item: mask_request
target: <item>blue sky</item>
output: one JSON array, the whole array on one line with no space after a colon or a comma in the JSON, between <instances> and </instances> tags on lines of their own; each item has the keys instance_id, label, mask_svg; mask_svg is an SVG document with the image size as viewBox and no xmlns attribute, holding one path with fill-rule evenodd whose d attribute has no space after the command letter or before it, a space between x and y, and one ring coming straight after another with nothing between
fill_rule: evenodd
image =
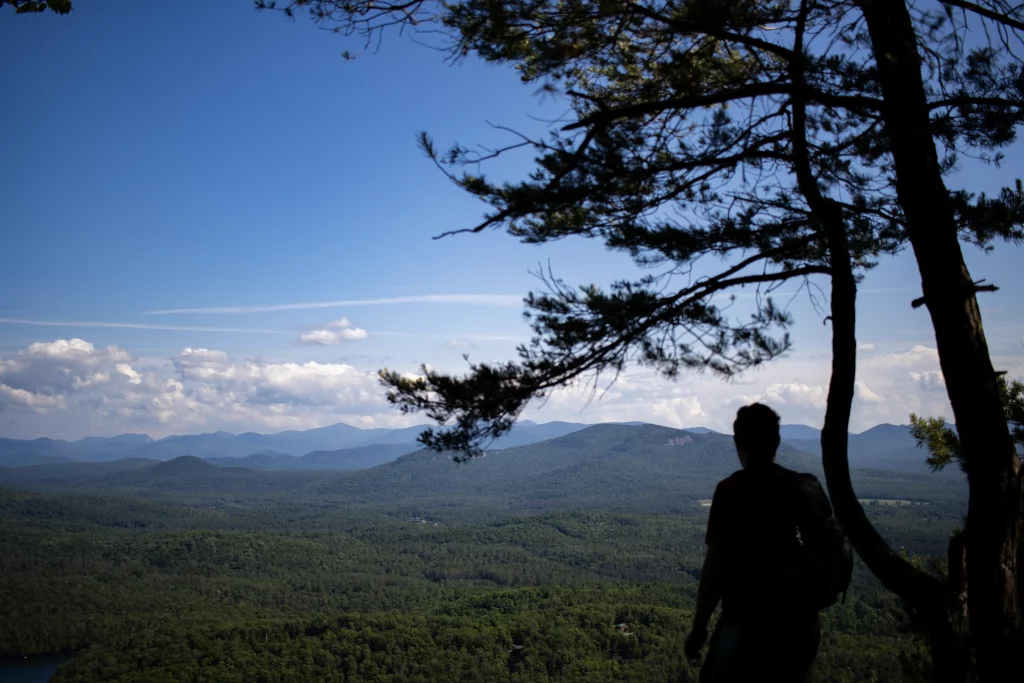
<instances>
[{"instance_id":1,"label":"blue sky","mask_svg":"<svg viewBox=\"0 0 1024 683\"><path fill-rule=\"evenodd\" d=\"M0 255L0 363L0 435L22 437L146 431L155 435L218 428L270 430L347 421L369 426L406 424L382 403L371 373L383 364L412 372L420 363L456 370L467 350L474 359L507 359L527 332L516 300L539 283L529 272L544 261L570 283L601 283L636 272L627 258L580 239L539 247L519 244L500 232L431 240L444 230L473 225L484 208L451 185L415 147L415 134L427 129L443 147L453 142L496 144L506 139L489 122L532 132L543 128L533 117L558 115L565 104L539 98L510 71L471 60L449 67L436 52L393 36L377 52L346 63L339 54L354 45L307 22L254 11L249 0L161 3L79 0L70 17L0 15L3 105L0 117L0 226L5 246ZM758 396L776 402L789 422L817 423L827 372L828 330L805 300L794 301L796 349L790 358L735 385L691 377L673 385L636 371L583 413L584 392L566 392L532 415L536 419L646 419L676 426L725 425L737 402ZM927 312L908 307L919 292L913 260L901 255L871 272L861 297L860 338L865 342L860 427L882 421L905 422L908 409L944 411L944 396L925 380L935 369ZM968 250L972 273L1004 288L982 299L992 352L1006 368L1020 375L1024 332L1019 248L1003 248L988 256ZM1002 170L969 165L954 181L964 188L992 190L1024 174L1019 156L1011 151ZM490 168L498 176L519 177L531 168L526 156ZM239 307L280 309L157 314L153 311ZM303 337L343 343L323 345L298 343ZM37 378L75 375L78 384ZM347 301L322 308L295 305Z\"/></svg>"}]
</instances>

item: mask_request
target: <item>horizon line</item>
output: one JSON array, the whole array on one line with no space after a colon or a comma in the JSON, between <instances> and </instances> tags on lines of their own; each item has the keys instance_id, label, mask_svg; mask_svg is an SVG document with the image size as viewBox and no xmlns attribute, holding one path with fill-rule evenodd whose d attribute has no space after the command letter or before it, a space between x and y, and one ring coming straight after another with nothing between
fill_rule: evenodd
<instances>
[{"instance_id":1,"label":"horizon line","mask_svg":"<svg viewBox=\"0 0 1024 683\"><path fill-rule=\"evenodd\" d=\"M305 432L342 425L362 431L385 430L389 432L416 428L437 427L433 424L423 423L402 427L360 427L343 421L339 421L327 425L305 429L290 429L273 432L258 432L251 430L232 432L221 429L215 429L211 431L176 433L155 439L145 432L122 432L106 436L89 435L76 438L58 438L54 440L73 442L88 438L114 438L127 435L145 436L155 442L177 437L211 435L221 433L235 437L245 434L257 434L261 436L273 436L289 432ZM652 426L681 431L705 430L724 436L732 436L727 432L720 431L701 425L686 427L676 427L639 420L582 423L571 423L582 425L580 430L601 425ZM889 422L881 422L860 432L847 432L852 435L859 435L881 426L909 427L909 425L900 425ZM531 419L519 420L516 424L527 422L540 426L557 422L569 422L565 420L550 420L546 422L540 422ZM803 427L820 431L820 428L800 423L788 423L779 426L784 427ZM39 437L21 438L0 436L0 438L18 441L30 441L48 437ZM354 448L359 446L353 445L342 448Z\"/></svg>"}]
</instances>

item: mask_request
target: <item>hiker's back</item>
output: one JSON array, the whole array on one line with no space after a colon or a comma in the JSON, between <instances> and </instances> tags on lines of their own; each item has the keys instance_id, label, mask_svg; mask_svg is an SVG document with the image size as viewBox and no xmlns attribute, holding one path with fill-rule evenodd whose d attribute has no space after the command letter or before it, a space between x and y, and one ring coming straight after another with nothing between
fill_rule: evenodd
<instances>
[{"instance_id":1,"label":"hiker's back","mask_svg":"<svg viewBox=\"0 0 1024 683\"><path fill-rule=\"evenodd\" d=\"M708 527L708 542L722 542L728 555L722 606L724 619L739 622L778 621L782 618L806 623L816 617L816 604L806 594L801 565L801 539L797 529L811 526L812 520L828 518L832 510L823 508L813 489L821 487L813 476L800 474L772 463L740 470L721 482L716 491Z\"/></svg>"},{"instance_id":2,"label":"hiker's back","mask_svg":"<svg viewBox=\"0 0 1024 683\"><path fill-rule=\"evenodd\" d=\"M722 613L714 635L708 664L702 670L701 681L740 683L761 679L791 683L810 680L812 664L820 642L820 620L818 611L798 577L801 546L796 529L817 514L830 514L831 510L816 510L820 505L804 487L821 489L816 479L771 463L741 470L721 482L716 490L708 526L708 543L720 543L724 549L726 560L723 578Z\"/></svg>"},{"instance_id":3,"label":"hiker's back","mask_svg":"<svg viewBox=\"0 0 1024 683\"><path fill-rule=\"evenodd\" d=\"M707 628L715 604L721 599L722 611L701 670L701 683L744 683L766 679L778 683L802 683L810 681L820 639L819 609L833 603L848 581L843 572L852 565L852 555L820 483L811 475L796 473L775 463L780 440L780 415L761 403L740 407L733 425L733 439L742 469L719 483L712 502L707 534L708 553L701 578L691 632L683 646L689 658L694 659L707 638Z\"/></svg>"}]
</instances>

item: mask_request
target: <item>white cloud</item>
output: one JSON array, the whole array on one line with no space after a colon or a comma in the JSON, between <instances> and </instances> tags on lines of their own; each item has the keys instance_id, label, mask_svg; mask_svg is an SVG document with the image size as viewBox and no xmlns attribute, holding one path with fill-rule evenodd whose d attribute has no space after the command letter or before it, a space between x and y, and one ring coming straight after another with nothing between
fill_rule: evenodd
<instances>
[{"instance_id":1,"label":"white cloud","mask_svg":"<svg viewBox=\"0 0 1024 683\"><path fill-rule=\"evenodd\" d=\"M154 436L216 429L270 431L293 428L306 429L342 421L365 426L406 426L416 419L400 415L387 403L375 372L365 372L343 363L271 363L253 360L237 360L220 350L187 347L172 359L141 362L119 347L98 348L80 338L33 344L6 358L0 357L0 412L16 413L19 424L36 425L34 435L74 437L90 434L144 431ZM339 324L337 330L354 329Z\"/></svg>"},{"instance_id":2,"label":"white cloud","mask_svg":"<svg viewBox=\"0 0 1024 683\"><path fill-rule=\"evenodd\" d=\"M218 349L187 347L171 358L136 359L122 347L97 347L79 338L31 344L19 352L0 356L0 411L8 412L4 436L49 436L65 438L133 431L155 436L221 429L235 432L314 428L341 421L365 427L406 426L424 421L423 415L402 415L386 402L373 365L363 370L345 362L276 362L233 357ZM822 424L829 380L829 360L816 358L812 350L742 375L741 382L728 382L710 374L684 375L673 383L646 369L629 368L613 382L604 376L595 394L586 382L553 391L547 402L530 405L523 417L540 421L563 420L584 422L647 421L675 427L704 426L728 432L738 406L761 400L779 411L784 423ZM933 348L918 346L872 356L859 365L851 429L859 432L881 422L906 423L909 414L951 415ZM428 360L440 371L464 372L464 363L441 352ZM1021 357L995 357L996 367L1012 367ZM411 363L388 363L401 372L414 369ZM350 324L330 329L353 329Z\"/></svg>"},{"instance_id":3,"label":"white cloud","mask_svg":"<svg viewBox=\"0 0 1024 683\"><path fill-rule=\"evenodd\" d=\"M939 371L926 371L924 372L910 372L909 376L912 381L917 382L922 389L930 391L945 391L945 383L943 374Z\"/></svg>"},{"instance_id":4,"label":"white cloud","mask_svg":"<svg viewBox=\"0 0 1024 683\"><path fill-rule=\"evenodd\" d=\"M26 409L45 414L50 407L63 408L65 404L64 397L59 395L36 394L23 389L14 388L4 384L0 384L0 412L9 409Z\"/></svg>"},{"instance_id":5,"label":"white cloud","mask_svg":"<svg viewBox=\"0 0 1024 683\"><path fill-rule=\"evenodd\" d=\"M589 394L581 388L557 391L545 406L532 406L527 415L530 419L541 421L561 419L589 422L608 421L652 421L671 426L705 426L722 431L730 431L735 412L740 406L759 401L772 406L787 424L822 425L826 404L830 374L829 357L810 352L795 352L787 359L769 364L741 376L741 382L724 380L709 374L683 376L676 383L660 378L649 370L629 368L609 390L598 392L588 407L584 407ZM921 383L942 381L934 348L918 345L885 353L877 351L859 364L850 429L857 432L881 423L906 424L911 412L928 415L951 415L948 399L942 388ZM666 407L672 400L690 396L699 406L699 414L679 410L680 420ZM994 358L999 367L1011 367L1019 358Z\"/></svg>"},{"instance_id":6,"label":"white cloud","mask_svg":"<svg viewBox=\"0 0 1024 683\"><path fill-rule=\"evenodd\" d=\"M877 348L875 344L871 343L858 343L857 347L858 351L873 351Z\"/></svg>"},{"instance_id":7,"label":"white cloud","mask_svg":"<svg viewBox=\"0 0 1024 683\"><path fill-rule=\"evenodd\" d=\"M112 377L107 370L112 364L130 360L130 356L122 349L112 346L98 349L83 339L75 338L50 342L36 342L9 358L0 358L0 412L8 410L26 410L40 412L63 407L68 394L96 388L109 383Z\"/></svg>"},{"instance_id":8,"label":"white cloud","mask_svg":"<svg viewBox=\"0 0 1024 683\"><path fill-rule=\"evenodd\" d=\"M345 307L414 304L447 304L522 307L523 297L519 295L467 294L446 294L444 295L426 295L319 302L306 302L283 304L187 308L156 310L144 312L148 315L155 315L207 313L236 314Z\"/></svg>"},{"instance_id":9,"label":"white cloud","mask_svg":"<svg viewBox=\"0 0 1024 683\"><path fill-rule=\"evenodd\" d=\"M857 399L866 403L873 404L879 404L884 403L885 399L881 396L873 391L863 382L857 381L859 382L855 382L855 395Z\"/></svg>"},{"instance_id":10,"label":"white cloud","mask_svg":"<svg viewBox=\"0 0 1024 683\"><path fill-rule=\"evenodd\" d=\"M455 350L462 350L477 349L478 347L470 341L455 339L445 342L444 347Z\"/></svg>"},{"instance_id":11,"label":"white cloud","mask_svg":"<svg viewBox=\"0 0 1024 683\"><path fill-rule=\"evenodd\" d=\"M759 399L788 406L807 407L818 409L824 409L827 401L827 388L823 386L810 386L798 383L775 383L768 386Z\"/></svg>"},{"instance_id":12,"label":"white cloud","mask_svg":"<svg viewBox=\"0 0 1024 683\"><path fill-rule=\"evenodd\" d=\"M863 362L864 367L875 369L888 369L904 367L919 369L927 369L938 368L938 355L936 349L920 345L916 345L904 352L884 354L875 356Z\"/></svg>"},{"instance_id":13,"label":"white cloud","mask_svg":"<svg viewBox=\"0 0 1024 683\"><path fill-rule=\"evenodd\" d=\"M141 384L142 379L140 374L127 364L116 364L115 369L118 373L125 376L129 384L137 385Z\"/></svg>"},{"instance_id":14,"label":"white cloud","mask_svg":"<svg viewBox=\"0 0 1024 683\"><path fill-rule=\"evenodd\" d=\"M345 342L363 340L369 335L365 329L354 327L347 318L343 317L335 321L319 328L315 328L305 333L301 334L298 340L300 344L315 345L337 345Z\"/></svg>"},{"instance_id":15,"label":"white cloud","mask_svg":"<svg viewBox=\"0 0 1024 683\"><path fill-rule=\"evenodd\" d=\"M696 397L689 396L658 400L651 405L652 421L667 426L679 428L700 426L703 419L707 417L703 411L700 402Z\"/></svg>"}]
</instances>

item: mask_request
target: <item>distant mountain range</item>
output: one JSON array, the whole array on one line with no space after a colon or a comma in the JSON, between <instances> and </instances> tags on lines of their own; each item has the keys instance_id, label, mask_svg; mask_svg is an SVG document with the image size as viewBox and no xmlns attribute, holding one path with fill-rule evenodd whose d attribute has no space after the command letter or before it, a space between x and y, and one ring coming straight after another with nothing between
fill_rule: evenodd
<instances>
[{"instance_id":1,"label":"distant mountain range","mask_svg":"<svg viewBox=\"0 0 1024 683\"><path fill-rule=\"evenodd\" d=\"M916 440L911 436L910 425L881 424L858 434L850 434L848 441L850 468L883 469L893 471L927 473L931 470L926 463L927 452L917 446ZM821 457L820 430L800 425L786 425L780 430L783 441L797 449ZM960 476L959 469L948 468L942 475Z\"/></svg>"},{"instance_id":2,"label":"distant mountain range","mask_svg":"<svg viewBox=\"0 0 1024 683\"><path fill-rule=\"evenodd\" d=\"M403 429L362 429L341 423L330 426L303 431L292 430L273 434L215 432L193 435L171 436L157 441L145 435L127 434L111 437L89 437L71 442L46 438L23 440L0 438L0 467L52 464L61 461L102 462L126 458L138 458L163 461L187 455L214 460L226 458L247 458L256 454L273 453L297 458L319 452L375 446L381 446L378 453L393 453L395 446L404 445L403 453L418 449L417 437L427 426L421 425ZM558 422L539 424L529 421L521 421L506 435L492 444L491 448L506 448L544 441L584 428L585 424ZM379 465L377 455L354 456ZM272 459L258 458L252 461L268 465ZM321 456L308 461L324 463Z\"/></svg>"},{"instance_id":3,"label":"distant mountain range","mask_svg":"<svg viewBox=\"0 0 1024 683\"><path fill-rule=\"evenodd\" d=\"M241 458L207 458L205 462L222 467L241 467L263 471L308 470L355 470L368 469L394 460L400 456L421 448L418 444L406 443L381 443L352 448L329 451L315 451L299 457L272 451L264 451Z\"/></svg>"},{"instance_id":4,"label":"distant mountain range","mask_svg":"<svg viewBox=\"0 0 1024 683\"><path fill-rule=\"evenodd\" d=\"M731 437L710 431L703 434L652 425L599 424L541 442L487 452L481 459L456 466L447 455L421 449L399 456L389 462L347 473L309 467L305 472L289 465L294 456L264 452L244 458L247 467L234 466L240 459L209 461L187 455L167 461L128 459L95 463L63 463L0 469L0 487L169 497L181 501L215 498L235 504L255 495L326 500L347 505L386 503L410 510L440 505L447 508L494 507L534 510L570 507L608 507L670 511L682 509L712 495L716 483L739 467ZM857 469L852 472L858 494L866 498L928 499L938 495L961 496L962 482L930 475ZM402 444L378 444L371 446L305 455L312 463L328 463L369 464L385 456L382 446L398 451ZM820 459L784 443L779 454L781 464L821 476Z\"/></svg>"},{"instance_id":5,"label":"distant mountain range","mask_svg":"<svg viewBox=\"0 0 1024 683\"><path fill-rule=\"evenodd\" d=\"M0 467L19 467L79 462L107 462L124 459L164 461L187 455L197 457L219 466L242 467L260 471L280 471L296 469L324 469L357 470L374 467L419 449L416 439L426 426L421 425L402 429L363 429L340 423L326 427L303 431L288 431L272 434L218 432L202 434L174 436L156 440L141 434L125 434L113 437L90 437L70 442L44 438L32 440L0 439ZM926 453L917 447L908 426L883 424L849 437L851 467L927 473ZM537 423L522 420L505 436L490 445L489 450L499 450L539 443L569 435L595 425L566 422ZM802 425L782 425L781 432L783 442L798 450L820 457L820 430ZM685 431L695 435L722 435L708 428L696 427ZM650 426L643 423L610 423L604 426Z\"/></svg>"}]
</instances>

